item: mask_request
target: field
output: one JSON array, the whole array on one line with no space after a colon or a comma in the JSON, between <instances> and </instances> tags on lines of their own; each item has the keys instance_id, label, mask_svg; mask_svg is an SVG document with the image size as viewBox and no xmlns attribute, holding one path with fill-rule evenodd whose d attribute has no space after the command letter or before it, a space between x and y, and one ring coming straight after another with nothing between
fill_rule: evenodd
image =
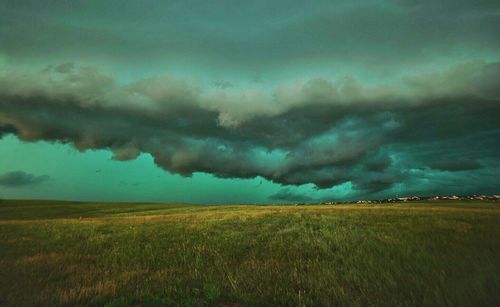
<instances>
[{"instance_id":1,"label":"field","mask_svg":"<svg viewBox=\"0 0 500 307\"><path fill-rule=\"evenodd\" d=\"M82 203L39 201L4 201L0 205L0 306L40 305L45 306L68 305L122 306L137 305L209 306L213 305L236 306L331 306L396 306L500 306L500 204L481 202L449 202L373 205L285 206L223 206L117 203Z\"/></svg>"}]
</instances>

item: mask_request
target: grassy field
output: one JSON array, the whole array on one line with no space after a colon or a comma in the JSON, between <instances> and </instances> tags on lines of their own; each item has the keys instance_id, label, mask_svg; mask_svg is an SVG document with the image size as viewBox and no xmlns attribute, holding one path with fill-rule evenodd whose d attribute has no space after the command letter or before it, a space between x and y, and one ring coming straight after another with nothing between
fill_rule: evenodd
<instances>
[{"instance_id":1,"label":"grassy field","mask_svg":"<svg viewBox=\"0 0 500 307\"><path fill-rule=\"evenodd\" d=\"M500 203L425 203L374 205L288 206L222 206L139 204L2 201L0 205L0 306L40 305L44 306L67 305L147 306L151 305L208 306L215 305L238 306L327 306L331 305L384 306L500 306Z\"/></svg>"}]
</instances>

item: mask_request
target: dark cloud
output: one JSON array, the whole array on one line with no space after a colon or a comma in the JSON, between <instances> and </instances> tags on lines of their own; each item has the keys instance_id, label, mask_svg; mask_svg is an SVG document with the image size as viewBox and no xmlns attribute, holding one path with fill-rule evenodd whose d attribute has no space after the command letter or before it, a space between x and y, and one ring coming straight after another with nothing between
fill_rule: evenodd
<instances>
[{"instance_id":1,"label":"dark cloud","mask_svg":"<svg viewBox=\"0 0 500 307\"><path fill-rule=\"evenodd\" d=\"M428 166L432 168L433 169L445 171L457 171L472 170L481 168L482 166L479 162L472 160L462 160L458 159L460 160L448 160L431 162Z\"/></svg>"},{"instance_id":2,"label":"dark cloud","mask_svg":"<svg viewBox=\"0 0 500 307\"><path fill-rule=\"evenodd\" d=\"M0 12L0 50L12 58L50 59L71 58L102 58L107 54L106 59L128 65L154 67L159 63L169 65L181 62L186 65L243 70L250 73L257 73L281 67L289 67L292 61L305 62L316 67L341 64L349 60L350 65L381 66L396 63L424 64L440 55L461 57L473 50L489 53L497 53L499 47L498 32L500 25L498 1L415 1L411 0L379 1L282 1L237 1L230 3L223 1L146 1L140 5L133 2L113 1L99 3L84 1L59 2L49 1L2 1Z\"/></svg>"},{"instance_id":3,"label":"dark cloud","mask_svg":"<svg viewBox=\"0 0 500 307\"><path fill-rule=\"evenodd\" d=\"M388 171L376 173L368 173L360 174L359 178L355 182L354 180L355 188L361 193L370 194L386 190L392 187L396 183L402 182L407 178L399 171L392 171Z\"/></svg>"},{"instance_id":4,"label":"dark cloud","mask_svg":"<svg viewBox=\"0 0 500 307\"><path fill-rule=\"evenodd\" d=\"M292 202L309 202L313 200L312 198L306 195L294 192L289 189L285 188L280 190L276 193L268 197L271 200L283 201Z\"/></svg>"},{"instance_id":5,"label":"dark cloud","mask_svg":"<svg viewBox=\"0 0 500 307\"><path fill-rule=\"evenodd\" d=\"M15 128L11 125L4 125L0 123L0 138L7 134L11 134L16 132Z\"/></svg>"},{"instance_id":6,"label":"dark cloud","mask_svg":"<svg viewBox=\"0 0 500 307\"><path fill-rule=\"evenodd\" d=\"M499 178L490 174L498 169L500 126L498 119L500 96L500 65L498 61L500 18L500 1L432 0L386 0L375 2L366 0L268 1L156 1L126 2L115 0L95 3L87 1L7 1L0 2L0 137L12 133L25 142L42 140L72 144L79 150L109 149L115 160L124 161L137 158L141 153L150 154L158 166L173 173L189 176L196 172L206 172L222 178L252 178L258 176L283 185L300 185L310 183L321 189L348 183L360 195L380 195L386 191L402 188L419 193L463 182L456 177L468 177L471 188L500 186ZM170 75L153 77L164 71L192 76L191 80ZM77 63L85 63L118 71L116 75ZM47 67L36 74L28 71L39 67ZM198 80L218 80L205 86Z\"/></svg>"},{"instance_id":7,"label":"dark cloud","mask_svg":"<svg viewBox=\"0 0 500 307\"><path fill-rule=\"evenodd\" d=\"M13 74L0 77L0 125L26 142L42 140L73 144L79 150L110 149L116 160L134 159L141 153L150 153L157 165L173 173L189 176L196 172L205 172L221 178L253 178L259 176L283 185L299 185L311 183L322 189L350 183L357 192L364 195L380 193L418 178L424 183L427 175L414 171L428 167L436 172L461 169L449 161L478 161L482 159L496 160L500 154L500 123L497 118L500 111L500 99L492 89L500 73L500 66L496 64L474 63L439 73L403 79L402 83L391 86L369 87L353 79L337 81L314 79L297 85L278 87L271 96L260 93L238 95L244 100L236 100L227 92L208 93L187 81L169 76L143 80L120 86L113 77L88 67L73 67L62 74L53 69L34 75ZM480 174L489 164L468 162L462 169ZM498 182L497 177L483 177L491 186ZM435 178L427 179L436 184L443 183ZM459 78L455 75L458 70L464 74ZM250 101L251 108L243 107Z\"/></svg>"},{"instance_id":8,"label":"dark cloud","mask_svg":"<svg viewBox=\"0 0 500 307\"><path fill-rule=\"evenodd\" d=\"M377 154L371 155L367 158L364 164L364 167L366 171L379 172L383 171L392 165L392 159L386 154L381 153L383 152L378 152Z\"/></svg>"},{"instance_id":9,"label":"dark cloud","mask_svg":"<svg viewBox=\"0 0 500 307\"><path fill-rule=\"evenodd\" d=\"M6 173L0 175L0 185L7 187L18 187L36 185L41 183L49 179L49 176L45 175L38 176L28 173L21 171L15 171Z\"/></svg>"}]
</instances>

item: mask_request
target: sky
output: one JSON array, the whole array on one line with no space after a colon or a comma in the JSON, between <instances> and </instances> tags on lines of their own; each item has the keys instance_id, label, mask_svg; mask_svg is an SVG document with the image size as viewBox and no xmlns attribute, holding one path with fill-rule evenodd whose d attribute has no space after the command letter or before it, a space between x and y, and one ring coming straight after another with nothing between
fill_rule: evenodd
<instances>
[{"instance_id":1,"label":"sky","mask_svg":"<svg viewBox=\"0 0 500 307\"><path fill-rule=\"evenodd\" d=\"M51 0L21 1L0 0L0 198L181 202L202 203L278 203L332 201L440 194L499 194L500 183L500 2L495 0L431 0L221 1L55 1Z\"/></svg>"}]
</instances>

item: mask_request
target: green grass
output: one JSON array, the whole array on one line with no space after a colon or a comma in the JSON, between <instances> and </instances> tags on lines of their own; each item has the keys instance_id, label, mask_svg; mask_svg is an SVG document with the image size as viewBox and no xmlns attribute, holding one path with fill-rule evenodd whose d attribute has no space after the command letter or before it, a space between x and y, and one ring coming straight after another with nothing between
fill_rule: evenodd
<instances>
[{"instance_id":1,"label":"green grass","mask_svg":"<svg viewBox=\"0 0 500 307\"><path fill-rule=\"evenodd\" d=\"M349 306L500 306L500 205L491 203L427 203L379 205L293 206L206 206L184 205L3 201L0 205L0 306L39 305L43 306L70 305L120 306L137 305L209 306L216 305L239 306L328 306L332 305Z\"/></svg>"}]
</instances>

